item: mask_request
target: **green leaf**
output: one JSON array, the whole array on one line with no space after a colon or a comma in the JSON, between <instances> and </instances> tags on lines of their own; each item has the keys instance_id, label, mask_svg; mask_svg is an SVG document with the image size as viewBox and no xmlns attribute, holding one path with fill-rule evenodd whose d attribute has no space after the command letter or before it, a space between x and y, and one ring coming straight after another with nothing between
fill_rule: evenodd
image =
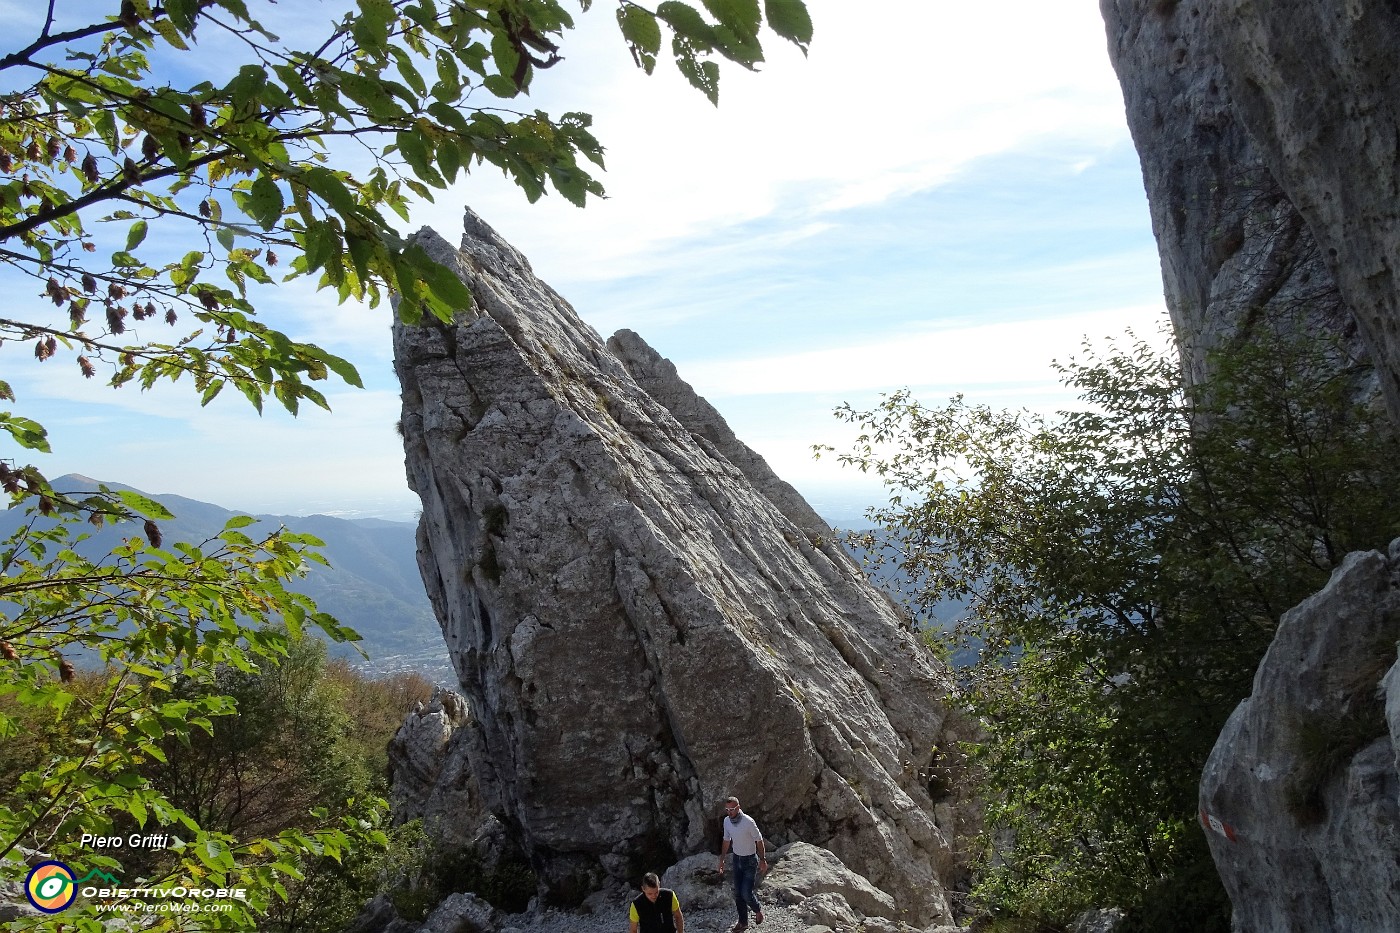
<instances>
[{"instance_id":1,"label":"green leaf","mask_svg":"<svg viewBox=\"0 0 1400 933\"><path fill-rule=\"evenodd\" d=\"M702 0L705 6L715 17L719 23L734 31L742 38L751 40L756 37L762 20L758 0Z\"/></svg>"},{"instance_id":2,"label":"green leaf","mask_svg":"<svg viewBox=\"0 0 1400 933\"><path fill-rule=\"evenodd\" d=\"M330 353L319 347L312 345L307 345L307 352L315 359L323 363L346 383L357 388L363 388L363 384L357 370L349 361Z\"/></svg>"},{"instance_id":3,"label":"green leaf","mask_svg":"<svg viewBox=\"0 0 1400 933\"><path fill-rule=\"evenodd\" d=\"M628 4L620 7L617 11L617 18L622 34L631 46L638 63L648 75L652 73L661 43L661 31L655 15L650 11L638 6Z\"/></svg>"},{"instance_id":4,"label":"green leaf","mask_svg":"<svg viewBox=\"0 0 1400 933\"><path fill-rule=\"evenodd\" d=\"M396 139L400 152L404 157L415 174L421 178L434 178L438 175L432 167L432 161L429 149L424 137L420 132L413 130L406 130L397 134Z\"/></svg>"},{"instance_id":5,"label":"green leaf","mask_svg":"<svg viewBox=\"0 0 1400 933\"><path fill-rule=\"evenodd\" d=\"M45 429L37 422L5 412L0 414L0 428L8 432L15 441L23 448L37 450L47 453L51 452Z\"/></svg>"},{"instance_id":6,"label":"green leaf","mask_svg":"<svg viewBox=\"0 0 1400 933\"><path fill-rule=\"evenodd\" d=\"M457 312L468 310L474 307L474 302L470 291L464 282L451 270L435 261L415 243L404 251L405 259L419 271L421 279L428 289L430 307L436 317L446 322L450 321Z\"/></svg>"},{"instance_id":7,"label":"green leaf","mask_svg":"<svg viewBox=\"0 0 1400 933\"><path fill-rule=\"evenodd\" d=\"M240 68L237 76L230 82L224 92L229 95L235 111L241 113L261 94L267 83L267 73L261 66L245 65Z\"/></svg>"},{"instance_id":8,"label":"green leaf","mask_svg":"<svg viewBox=\"0 0 1400 933\"><path fill-rule=\"evenodd\" d=\"M246 207L248 213L266 229L271 229L281 218L284 206L283 194L279 185L267 174L261 174L253 181Z\"/></svg>"},{"instance_id":9,"label":"green leaf","mask_svg":"<svg viewBox=\"0 0 1400 933\"><path fill-rule=\"evenodd\" d=\"M810 14L803 0L765 0L765 10L769 27L780 36L794 43L806 53L813 37L813 26Z\"/></svg>"},{"instance_id":10,"label":"green leaf","mask_svg":"<svg viewBox=\"0 0 1400 933\"><path fill-rule=\"evenodd\" d=\"M712 48L714 39L712 28L696 10L688 5L674 0L666 0L657 6L656 15L668 24L677 36L690 40L694 47L705 49Z\"/></svg>"},{"instance_id":11,"label":"green leaf","mask_svg":"<svg viewBox=\"0 0 1400 933\"><path fill-rule=\"evenodd\" d=\"M123 504L132 511L146 518L168 520L174 519L175 515L157 501L132 490L117 490L116 494Z\"/></svg>"},{"instance_id":12,"label":"green leaf","mask_svg":"<svg viewBox=\"0 0 1400 933\"><path fill-rule=\"evenodd\" d=\"M676 35L673 39L673 52L679 69L693 87L703 92L713 105L718 106L718 91L719 69L715 62L700 59L694 46L682 36Z\"/></svg>"},{"instance_id":13,"label":"green leaf","mask_svg":"<svg viewBox=\"0 0 1400 933\"><path fill-rule=\"evenodd\" d=\"M175 22L170 18L157 18L151 25L171 46L183 51L187 51L189 47L180 34Z\"/></svg>"},{"instance_id":14,"label":"green leaf","mask_svg":"<svg viewBox=\"0 0 1400 933\"><path fill-rule=\"evenodd\" d=\"M495 96L502 99L511 99L518 95L519 90L511 79L502 75L494 74L486 77L483 82L486 89Z\"/></svg>"},{"instance_id":15,"label":"green leaf","mask_svg":"<svg viewBox=\"0 0 1400 933\"><path fill-rule=\"evenodd\" d=\"M187 35L193 34L195 19L199 6L199 0L165 0L164 5L166 13L170 20L179 31Z\"/></svg>"}]
</instances>

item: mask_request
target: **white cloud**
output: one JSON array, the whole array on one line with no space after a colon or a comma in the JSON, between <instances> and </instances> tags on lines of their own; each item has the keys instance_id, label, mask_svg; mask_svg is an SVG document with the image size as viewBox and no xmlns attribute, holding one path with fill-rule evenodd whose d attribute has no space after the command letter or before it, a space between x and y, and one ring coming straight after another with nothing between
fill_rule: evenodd
<instances>
[{"instance_id":1,"label":"white cloud","mask_svg":"<svg viewBox=\"0 0 1400 933\"><path fill-rule=\"evenodd\" d=\"M772 394L854 392L910 387L991 391L1010 399L1022 394L1029 400L1057 382L1051 362L1077 353L1084 338L1118 334L1130 327L1143 336L1153 333L1163 314L1161 307L1141 306L1062 316L953 327L935 323L916 325L862 343L843 343L798 353L677 362L680 372L700 394L715 398Z\"/></svg>"},{"instance_id":2,"label":"white cloud","mask_svg":"<svg viewBox=\"0 0 1400 933\"><path fill-rule=\"evenodd\" d=\"M979 158L1058 140L1078 148L1077 162L1126 138L1121 97L1107 59L1102 25L1093 6L1076 0L1010 0L1001 4L952 4L914 0L856 5L830 0L810 0L817 33L808 59L774 37L760 74L725 67L719 108L713 108L663 61L650 79L635 70L608 16L584 15L578 35L568 37L565 64L537 76L535 103L546 108L587 110L596 116L595 131L607 148L609 199L581 211L553 196L531 206L490 168L414 214L450 236L459 228L459 203L467 201L530 257L545 277L563 281L613 278L653 269L664 252L674 256L686 240L765 216L782 215L797 226L818 215L876 203L950 180Z\"/></svg>"},{"instance_id":3,"label":"white cloud","mask_svg":"<svg viewBox=\"0 0 1400 933\"><path fill-rule=\"evenodd\" d=\"M969 303L983 266L949 257L975 234L987 241L1013 235L996 214L951 217L914 231L880 209L910 204L909 195L976 175L992 158L1029 152L1066 170L1086 171L1128 140L1096 5L1078 0L1009 0L997 5L922 0L809 0L817 32L809 59L770 36L770 60L757 75L726 66L717 110L663 62L649 79L635 69L607 6L598 4L564 40L565 63L538 75L534 97L517 102L521 109L588 110L607 152L609 199L580 211L554 195L533 206L491 167L414 211L414 226L428 222L455 240L465 200L528 256L541 276L572 298L588 294L585 317L692 347L747 344L752 355L676 358L682 376L717 402L738 433L798 485L862 485L809 455L814 441L840 447L851 432L829 414L838 401L867 405L877 391L909 385L931 400L962 390L980 401L1051 408L1065 397L1047 363L1075 351L1083 334L1109 334L1160 312L1142 307L1055 318L1060 308L1146 301L1138 291L1118 292L1115 277L1130 278L1085 229L1067 234L1075 220L1051 209L1016 219L1016 233L1079 241L1082 261L1055 254L996 269L997 304ZM403 485L402 450L392 427L399 408L388 368L388 309L342 306L301 282L264 303L270 323L356 361L372 390L333 392L334 417L313 410L294 420L275 410L259 418L236 396L200 409L187 384L115 392L77 378L70 360L38 365L15 347L6 377L20 395L20 407L52 428L60 468L255 510L304 511L379 500L407 515L414 501ZM899 289L897 303L880 293L881 330L871 329L821 258L858 252L871 288ZM764 315L768 306L801 323L716 333L743 315ZM1076 280L1113 281L1115 298L1085 303L1074 291ZM953 307L1024 318L1017 323L947 322ZM778 270L817 286L792 301L813 305L792 313ZM282 17L328 18L336 3L277 7ZM1025 178L1027 189L1048 190L1053 181ZM805 352L774 350L798 339ZM846 301L836 314L821 300Z\"/></svg>"}]
</instances>

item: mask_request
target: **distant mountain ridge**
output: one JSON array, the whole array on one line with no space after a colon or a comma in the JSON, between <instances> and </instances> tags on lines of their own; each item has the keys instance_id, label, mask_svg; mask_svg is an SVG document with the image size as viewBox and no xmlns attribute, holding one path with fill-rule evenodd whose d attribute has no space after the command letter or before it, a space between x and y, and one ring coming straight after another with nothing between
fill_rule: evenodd
<instances>
[{"instance_id":1,"label":"distant mountain ridge","mask_svg":"<svg viewBox=\"0 0 1400 933\"><path fill-rule=\"evenodd\" d=\"M362 635L360 646L369 657L365 660L350 646L332 645L330 654L350 659L356 666L376 674L412 669L440 683L455 683L442 637L416 566L415 523L373 519L344 519L322 515L300 516L254 515L258 523L242 530L248 534L267 533L282 525L296 532L313 534L326 543L322 551L332 567L313 566L307 577L292 583L291 588L313 597L324 610ZM130 490L158 501L177 517L159 522L166 545L177 540L196 544L216 535L233 515L250 514L173 494L154 494L115 482L100 481L75 473L52 480L55 489L73 494L96 492L100 483L114 490ZM107 552L122 539L142 535L140 522L126 522L91 530L91 537L77 549L91 558ZM25 517L22 510L0 512L0 534L9 535Z\"/></svg>"},{"instance_id":2,"label":"distant mountain ridge","mask_svg":"<svg viewBox=\"0 0 1400 933\"><path fill-rule=\"evenodd\" d=\"M375 518L347 519L323 515L298 516L259 514L236 510L174 494L153 494L121 483L99 480L78 474L67 474L52 481L56 490L76 494L96 492L99 486L135 492L164 504L177 518L159 522L166 544L176 541L199 543L216 535L231 517L248 513L259 520L244 533L269 532L282 524L296 532L313 534L326 543L322 551L332 567L313 566L308 576L290 587L315 599L321 608L361 634L365 659L349 645L331 645L331 656L343 657L371 674L413 670L438 683L453 685L457 679L416 563L416 524ZM93 558L108 551L123 538L143 535L139 521L91 529L91 536L78 550ZM875 583L902 601L908 580L897 566L886 564L864 567ZM949 629L967 607L958 600L939 604L925 624ZM0 514L0 537L17 528L24 513L11 509ZM976 653L962 652L953 658L956 667L971 663ZM864 556L859 549L847 546L859 563Z\"/></svg>"}]
</instances>

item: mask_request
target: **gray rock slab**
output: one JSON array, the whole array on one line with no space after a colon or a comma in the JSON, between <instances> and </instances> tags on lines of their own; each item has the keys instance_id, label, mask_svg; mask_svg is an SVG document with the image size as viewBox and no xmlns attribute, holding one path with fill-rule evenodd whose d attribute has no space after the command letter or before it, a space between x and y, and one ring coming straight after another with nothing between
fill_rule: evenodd
<instances>
[{"instance_id":1,"label":"gray rock slab","mask_svg":"<svg viewBox=\"0 0 1400 933\"><path fill-rule=\"evenodd\" d=\"M1237 933L1328 930L1375 933L1400 929L1400 774L1397 770L1396 730L1387 725L1386 712L1396 701L1378 692L1400 681L1393 672L1400 629L1400 566L1395 559L1374 551L1349 554L1324 589L1285 614L1255 677L1252 693L1231 715L1207 762L1201 782L1200 804L1213 856L1231 900Z\"/></svg>"},{"instance_id":2,"label":"gray rock slab","mask_svg":"<svg viewBox=\"0 0 1400 933\"><path fill-rule=\"evenodd\" d=\"M635 335L618 335L612 351L494 230L468 211L461 249L426 230L415 241L463 277L476 301L450 324L395 325L396 366L403 388L403 428L409 484L421 497L420 567L472 716L469 762L484 805L520 840L555 902L574 903L608 877L634 884L642 872L698 852L718 852L722 800L735 793L776 845L801 839L824 846L877 886L909 892L901 908L919 923L951 920L941 882L953 869L950 845L935 823L928 786L933 750L957 724L945 704L950 677L887 598L871 586L802 501Z\"/></svg>"}]
</instances>

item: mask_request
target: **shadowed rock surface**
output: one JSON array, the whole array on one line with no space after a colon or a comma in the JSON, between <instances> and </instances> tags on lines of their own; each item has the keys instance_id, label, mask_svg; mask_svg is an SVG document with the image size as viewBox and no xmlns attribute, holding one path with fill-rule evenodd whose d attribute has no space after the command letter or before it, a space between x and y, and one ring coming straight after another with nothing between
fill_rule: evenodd
<instances>
[{"instance_id":1,"label":"shadowed rock surface","mask_svg":"<svg viewBox=\"0 0 1400 933\"><path fill-rule=\"evenodd\" d=\"M1400 72L1393 64L1400 37L1400 7L1381 0L1293 3L1258 0L1101 0L1111 58L1123 88L1128 120L1140 156L1162 263L1165 294L1190 381L1207 375L1206 352L1249 340L1261 322L1290 331L1336 335L1360 366L1346 373L1362 396L1383 396L1393 422L1400 423L1400 168ZM1238 933L1295 930L1400 930L1400 829L1397 824L1400 671L1386 678L1391 737L1378 710L1377 681L1395 658L1397 596L1393 558L1374 552L1351 555L1322 592L1286 615L1256 677L1253 695L1238 708L1216 745L1202 781L1202 808L1221 825L1211 832L1212 853L1231 899Z\"/></svg>"},{"instance_id":2,"label":"shadowed rock surface","mask_svg":"<svg viewBox=\"0 0 1400 933\"><path fill-rule=\"evenodd\" d=\"M936 825L929 791L934 748L954 740L952 717L942 704L949 678L884 595L872 588L813 513L640 338L624 331L609 347L533 274L524 258L470 211L460 252L430 230L416 240L469 284L477 304L450 325L395 326L396 367L403 386L403 427L409 483L422 499L419 564L471 712L472 741L453 741L467 755L482 801L526 850L555 901L574 903L608 877L633 883L638 875L699 851L718 852L721 801L737 794L774 844L802 840L823 846L876 885L896 894L905 917L920 924L951 919L942 883L954 871L946 826Z\"/></svg>"},{"instance_id":3,"label":"shadowed rock surface","mask_svg":"<svg viewBox=\"0 0 1400 933\"><path fill-rule=\"evenodd\" d=\"M1207 763L1201 783L1201 808L1216 825L1208 834L1212 853L1234 905L1234 928L1241 933L1342 930L1352 933L1379 933L1400 929L1400 720L1400 665L1396 665L1396 643L1400 636L1400 543L1396 541L1389 556L1375 551L1350 554L1324 589L1284 615L1275 639L1257 671L1251 696L1231 715Z\"/></svg>"},{"instance_id":4,"label":"shadowed rock surface","mask_svg":"<svg viewBox=\"0 0 1400 933\"><path fill-rule=\"evenodd\" d=\"M1223 0L1199 6L1234 99L1234 108L1287 197L1308 224L1372 354L1392 419L1400 424L1400 160L1400 70L1395 67L1396 48L1400 48L1400 7L1392 0L1316 0L1307 3L1260 0Z\"/></svg>"},{"instance_id":5,"label":"shadowed rock surface","mask_svg":"<svg viewBox=\"0 0 1400 933\"><path fill-rule=\"evenodd\" d=\"M1159 245L1165 297L1188 381L1197 384L1208 374L1208 355L1248 342L1260 327L1337 334L1357 359L1370 358L1311 228L1275 178L1274 169L1242 120L1207 23L1212 3L1153 0L1101 0L1110 56L1122 86L1128 122L1141 162L1154 233Z\"/></svg>"}]
</instances>

